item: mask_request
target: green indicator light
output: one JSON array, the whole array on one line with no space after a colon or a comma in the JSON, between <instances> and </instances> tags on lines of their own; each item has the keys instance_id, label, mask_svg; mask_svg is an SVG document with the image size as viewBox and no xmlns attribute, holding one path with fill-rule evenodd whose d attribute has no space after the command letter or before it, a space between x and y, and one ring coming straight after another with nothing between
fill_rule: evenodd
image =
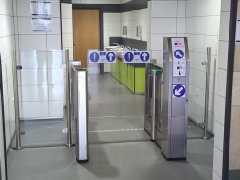
<instances>
[{"instance_id":1,"label":"green indicator light","mask_svg":"<svg viewBox=\"0 0 240 180\"><path fill-rule=\"evenodd\" d=\"M163 72L163 68L153 68L155 69L151 69L151 71L156 72Z\"/></svg>"}]
</instances>

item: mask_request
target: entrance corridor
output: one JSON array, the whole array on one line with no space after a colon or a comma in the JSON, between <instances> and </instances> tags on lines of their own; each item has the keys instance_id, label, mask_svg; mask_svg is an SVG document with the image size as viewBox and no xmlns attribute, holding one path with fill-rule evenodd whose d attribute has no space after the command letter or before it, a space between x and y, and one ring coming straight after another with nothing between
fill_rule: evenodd
<instances>
[{"instance_id":1,"label":"entrance corridor","mask_svg":"<svg viewBox=\"0 0 240 180\"><path fill-rule=\"evenodd\" d=\"M113 180L210 180L212 175L212 168L213 140L205 141L205 140L190 138L188 141L188 152L186 161L166 161L163 157L159 148L154 143L150 142L150 138L143 129L144 107L144 95L133 95L125 86L121 84L110 75L105 75L91 75L90 85L91 93L91 99L89 102L89 144L89 162L84 164L78 164L75 158L74 147L68 148L63 146L38 148L24 148L23 150L15 151L10 149L8 152L8 168L9 180L79 180L77 179L88 180L106 179ZM202 135L202 131L196 127L189 123L188 136L191 137Z\"/></svg>"}]
</instances>

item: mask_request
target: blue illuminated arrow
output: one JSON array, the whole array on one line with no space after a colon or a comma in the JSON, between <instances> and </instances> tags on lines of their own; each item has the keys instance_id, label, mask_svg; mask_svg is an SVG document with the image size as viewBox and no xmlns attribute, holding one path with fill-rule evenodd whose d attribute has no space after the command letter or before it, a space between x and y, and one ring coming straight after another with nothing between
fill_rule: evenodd
<instances>
[{"instance_id":1,"label":"blue illuminated arrow","mask_svg":"<svg viewBox=\"0 0 240 180\"><path fill-rule=\"evenodd\" d=\"M142 56L143 56L143 60L146 61L148 56L147 53L143 53Z\"/></svg>"},{"instance_id":2,"label":"blue illuminated arrow","mask_svg":"<svg viewBox=\"0 0 240 180\"><path fill-rule=\"evenodd\" d=\"M108 53L110 54L108 55L110 59L110 61L114 61L113 60L114 55L112 53Z\"/></svg>"},{"instance_id":3,"label":"blue illuminated arrow","mask_svg":"<svg viewBox=\"0 0 240 180\"><path fill-rule=\"evenodd\" d=\"M186 89L185 91L185 89L184 85L178 84L180 85L175 85L173 88L173 95L176 97L184 97Z\"/></svg>"},{"instance_id":4,"label":"blue illuminated arrow","mask_svg":"<svg viewBox=\"0 0 240 180\"><path fill-rule=\"evenodd\" d=\"M176 53L176 55L178 55L179 57L183 57L183 56L178 50Z\"/></svg>"},{"instance_id":5,"label":"blue illuminated arrow","mask_svg":"<svg viewBox=\"0 0 240 180\"><path fill-rule=\"evenodd\" d=\"M182 94L182 90L184 90L184 88L182 87L179 89L175 89L175 94L176 96L180 96Z\"/></svg>"}]
</instances>

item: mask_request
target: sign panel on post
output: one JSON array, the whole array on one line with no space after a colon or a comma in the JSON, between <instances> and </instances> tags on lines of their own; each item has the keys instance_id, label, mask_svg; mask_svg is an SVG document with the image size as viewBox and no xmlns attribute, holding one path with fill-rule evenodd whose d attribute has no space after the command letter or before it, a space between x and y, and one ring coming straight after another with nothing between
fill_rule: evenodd
<instances>
[{"instance_id":1,"label":"sign panel on post","mask_svg":"<svg viewBox=\"0 0 240 180\"><path fill-rule=\"evenodd\" d=\"M31 0L30 3L30 8L32 19L31 18L32 26L32 31L45 32L50 32L52 31L51 24L51 1L49 0Z\"/></svg>"},{"instance_id":2,"label":"sign panel on post","mask_svg":"<svg viewBox=\"0 0 240 180\"><path fill-rule=\"evenodd\" d=\"M185 97L185 93L186 89L185 91L185 85L177 84L179 85L173 85L173 97L179 97L177 98L181 97Z\"/></svg>"},{"instance_id":3,"label":"sign panel on post","mask_svg":"<svg viewBox=\"0 0 240 180\"><path fill-rule=\"evenodd\" d=\"M123 55L124 63L150 63L150 53L147 51L125 51Z\"/></svg>"},{"instance_id":4,"label":"sign panel on post","mask_svg":"<svg viewBox=\"0 0 240 180\"><path fill-rule=\"evenodd\" d=\"M97 51L92 50L88 51L88 62L91 63L116 63L116 52L110 51Z\"/></svg>"},{"instance_id":5,"label":"sign panel on post","mask_svg":"<svg viewBox=\"0 0 240 180\"><path fill-rule=\"evenodd\" d=\"M186 76L186 66L185 49L185 45L184 38L171 38L172 42L173 61L173 77L179 77Z\"/></svg>"},{"instance_id":6,"label":"sign panel on post","mask_svg":"<svg viewBox=\"0 0 240 180\"><path fill-rule=\"evenodd\" d=\"M182 50L178 49L179 50L175 50L174 53L175 58L180 59L182 59L184 56L184 52Z\"/></svg>"},{"instance_id":7,"label":"sign panel on post","mask_svg":"<svg viewBox=\"0 0 240 180\"><path fill-rule=\"evenodd\" d=\"M51 24L51 18L32 18L32 31L46 32L50 32L52 31Z\"/></svg>"},{"instance_id":8,"label":"sign panel on post","mask_svg":"<svg viewBox=\"0 0 240 180\"><path fill-rule=\"evenodd\" d=\"M30 4L31 15L34 16L43 16L47 17L45 16L50 17L51 15L51 2L46 0L32 0Z\"/></svg>"}]
</instances>

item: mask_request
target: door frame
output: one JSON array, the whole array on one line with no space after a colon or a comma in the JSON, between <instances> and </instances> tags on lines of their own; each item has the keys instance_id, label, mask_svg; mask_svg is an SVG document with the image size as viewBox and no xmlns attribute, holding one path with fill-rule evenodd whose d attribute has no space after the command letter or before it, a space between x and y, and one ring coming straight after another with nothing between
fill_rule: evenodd
<instances>
[{"instance_id":1,"label":"door frame","mask_svg":"<svg viewBox=\"0 0 240 180\"><path fill-rule=\"evenodd\" d=\"M99 10L99 21L100 25L99 23L100 30L99 28L100 34L100 42L99 46L102 51L104 48L104 40L103 42L104 37L102 36L104 36L103 29L103 7L98 5L94 5L82 4L73 4L72 6L72 10ZM103 75L104 73L104 63L100 63L100 74Z\"/></svg>"},{"instance_id":2,"label":"door frame","mask_svg":"<svg viewBox=\"0 0 240 180\"><path fill-rule=\"evenodd\" d=\"M223 150L223 154L222 175L222 179L224 180L228 180L229 178L229 169L230 153L230 149L231 119L232 99L233 78L234 66L235 48L236 38L235 40L236 30L237 13L238 1L236 0L231 0L230 3L230 16L229 25L227 28L229 27L229 41L228 56L227 73L226 92L225 113L224 122L225 124L224 129Z\"/></svg>"},{"instance_id":3,"label":"door frame","mask_svg":"<svg viewBox=\"0 0 240 180\"><path fill-rule=\"evenodd\" d=\"M1 179L3 174L5 173L6 180L8 180L8 172L7 159L7 155L6 138L5 119L4 102L3 88L2 71L2 66L1 55L1 51L0 54L0 71L1 69L0 76L0 100L1 98L0 107L0 111L2 111L2 123L3 135L2 139L3 137L3 146L5 146L1 149L4 151L4 166L5 172L2 172L1 165L0 166L0 179ZM10 144L9 147L10 149Z\"/></svg>"}]
</instances>

